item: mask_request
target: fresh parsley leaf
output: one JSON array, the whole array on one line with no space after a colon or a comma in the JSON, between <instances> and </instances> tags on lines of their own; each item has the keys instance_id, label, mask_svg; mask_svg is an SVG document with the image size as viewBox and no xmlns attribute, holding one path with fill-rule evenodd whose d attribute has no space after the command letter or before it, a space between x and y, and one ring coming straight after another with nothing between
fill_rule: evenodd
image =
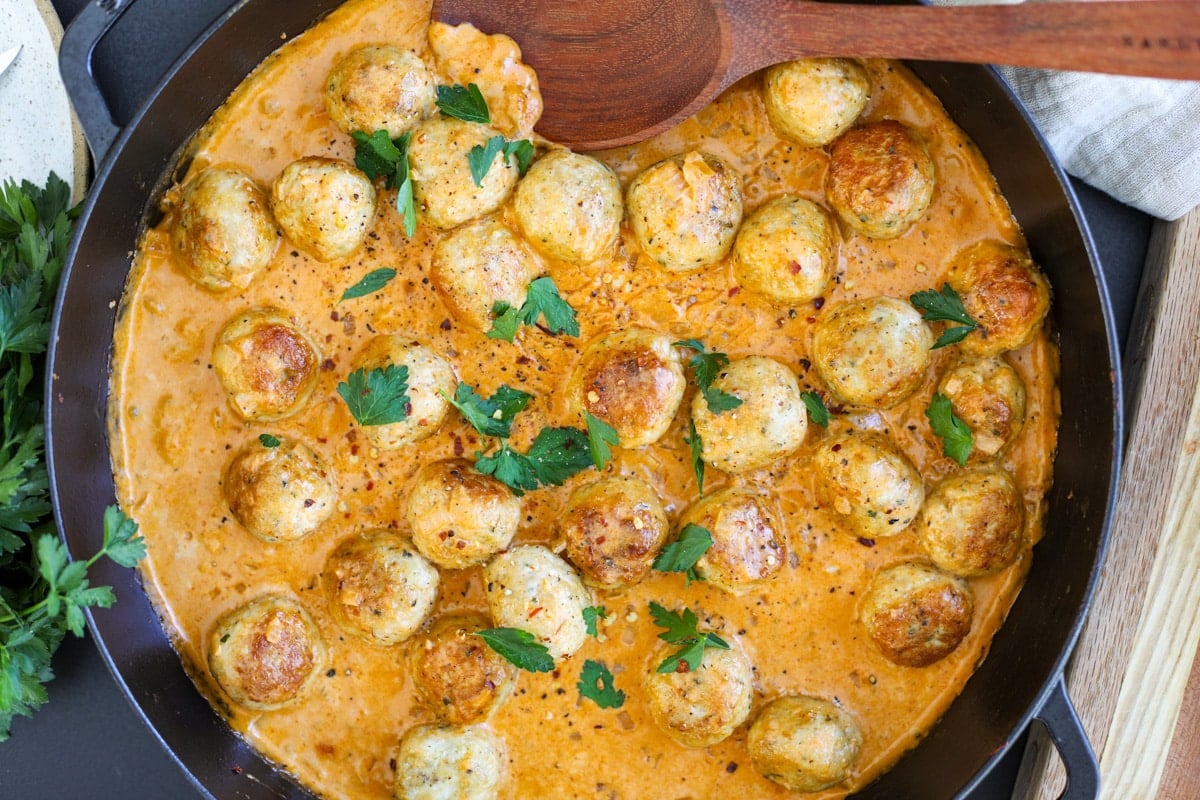
<instances>
[{"instance_id":1,"label":"fresh parsley leaf","mask_svg":"<svg viewBox=\"0 0 1200 800\"><path fill-rule=\"evenodd\" d=\"M675 346L694 350L698 353L690 359L689 366L693 372L697 385L705 399L707 406L711 412L718 414L738 407L743 403L742 399L712 386L722 369L729 364L730 359L727 354L715 351L708 351L703 343L694 338L675 342Z\"/></svg>"},{"instance_id":2,"label":"fresh parsley leaf","mask_svg":"<svg viewBox=\"0 0 1200 800\"><path fill-rule=\"evenodd\" d=\"M528 170L535 151L533 144L529 139L523 139L507 142L505 149L506 156L516 156L519 174L523 177Z\"/></svg>"},{"instance_id":3,"label":"fresh parsley leaf","mask_svg":"<svg viewBox=\"0 0 1200 800\"><path fill-rule=\"evenodd\" d=\"M502 384L490 398L484 399L468 384L459 382L453 397L442 394L480 434L500 438L507 438L511 433L511 427L514 416L526 407L532 395Z\"/></svg>"},{"instance_id":4,"label":"fresh parsley leaf","mask_svg":"<svg viewBox=\"0 0 1200 800\"><path fill-rule=\"evenodd\" d=\"M689 523L681 530L677 540L665 546L653 563L653 569L662 572L684 572L689 585L694 580L704 580L695 570L696 563L712 546L714 541L710 532L704 527Z\"/></svg>"},{"instance_id":5,"label":"fresh parsley leaf","mask_svg":"<svg viewBox=\"0 0 1200 800\"><path fill-rule=\"evenodd\" d=\"M103 519L103 543L101 553L123 567L132 567L146 555L144 538L137 535L139 527L136 522L124 514L118 506L113 505L106 508ZM94 562L98 556L94 556L89 563Z\"/></svg>"},{"instance_id":6,"label":"fresh parsley leaf","mask_svg":"<svg viewBox=\"0 0 1200 800\"><path fill-rule=\"evenodd\" d=\"M493 327L485 334L487 338L502 339L509 342L513 341L518 328L521 323L521 310L503 301L497 301L492 308Z\"/></svg>"},{"instance_id":7,"label":"fresh parsley leaf","mask_svg":"<svg viewBox=\"0 0 1200 800\"><path fill-rule=\"evenodd\" d=\"M598 637L598 624L599 620L606 616L606 609L602 606L590 606L583 609L583 616L587 632L591 636L595 638Z\"/></svg>"},{"instance_id":8,"label":"fresh parsley leaf","mask_svg":"<svg viewBox=\"0 0 1200 800\"><path fill-rule=\"evenodd\" d=\"M381 368L374 368L368 372L362 367L348 375L347 381L337 384L337 392L342 397L355 420L362 426L374 426L395 423L406 419L411 408L411 403L408 393L408 366L390 364Z\"/></svg>"},{"instance_id":9,"label":"fresh parsley leaf","mask_svg":"<svg viewBox=\"0 0 1200 800\"><path fill-rule=\"evenodd\" d=\"M505 160L511 156L516 158L519 175L523 176L528 169L534 150L532 142L527 139L508 141L501 135L496 135L489 138L485 145L474 145L468 155L468 163L475 186L481 186L497 155L501 155Z\"/></svg>"},{"instance_id":10,"label":"fresh parsley leaf","mask_svg":"<svg viewBox=\"0 0 1200 800\"><path fill-rule=\"evenodd\" d=\"M910 303L923 312L922 319L929 321L943 321L960 323L958 327L949 327L945 329L930 349L936 349L960 342L971 332L977 328L977 322L968 315L957 292L948 283L944 283L941 293L933 290L924 290L910 295Z\"/></svg>"},{"instance_id":11,"label":"fresh parsley leaf","mask_svg":"<svg viewBox=\"0 0 1200 800\"><path fill-rule=\"evenodd\" d=\"M490 124L491 120L489 109L480 89L474 82L465 87L459 84L450 86L440 85L436 87L437 98L436 105L443 114L468 122Z\"/></svg>"},{"instance_id":12,"label":"fresh parsley leaf","mask_svg":"<svg viewBox=\"0 0 1200 800\"><path fill-rule=\"evenodd\" d=\"M515 495L521 496L527 491L536 490L539 486L538 477L534 466L528 457L510 448L506 441L502 441L499 450L490 455L484 455L480 452L476 453L475 467L480 473L492 476L509 487Z\"/></svg>"},{"instance_id":13,"label":"fresh parsley leaf","mask_svg":"<svg viewBox=\"0 0 1200 800\"><path fill-rule=\"evenodd\" d=\"M261 445L266 448L275 448L280 446L281 442L278 438L270 434L264 433L265 434L260 434L258 438Z\"/></svg>"},{"instance_id":14,"label":"fresh parsley leaf","mask_svg":"<svg viewBox=\"0 0 1200 800\"><path fill-rule=\"evenodd\" d=\"M611 459L610 446L616 446L620 444L618 433L613 427L604 421L585 411L587 431L592 461L598 471L604 469Z\"/></svg>"},{"instance_id":15,"label":"fresh parsley leaf","mask_svg":"<svg viewBox=\"0 0 1200 800\"><path fill-rule=\"evenodd\" d=\"M540 431L530 448L528 455L539 481L544 485L560 485L575 474L593 465L587 434L577 428L569 427L547 427Z\"/></svg>"},{"instance_id":16,"label":"fresh parsley leaf","mask_svg":"<svg viewBox=\"0 0 1200 800\"><path fill-rule=\"evenodd\" d=\"M408 157L408 147L412 132L407 132L396 139L390 139L386 130L378 130L369 135L362 131L356 131L351 134L356 146L355 165L373 180L383 177L387 188L397 190L396 207L402 218L406 236L410 238L414 235L416 227L416 216Z\"/></svg>"},{"instance_id":17,"label":"fresh parsley leaf","mask_svg":"<svg viewBox=\"0 0 1200 800\"><path fill-rule=\"evenodd\" d=\"M551 277L543 276L532 281L527 288L526 299L519 310L503 302L497 302L493 308L493 328L486 334L488 338L497 338L512 342L519 324L535 326L539 317L544 318L547 330L554 335L565 333L571 336L579 336L580 330L574 309L561 297Z\"/></svg>"},{"instance_id":18,"label":"fresh parsley leaf","mask_svg":"<svg viewBox=\"0 0 1200 800\"><path fill-rule=\"evenodd\" d=\"M943 440L943 454L955 460L961 465L966 464L974 444L973 435L969 427L953 413L951 401L947 396L939 392L934 394L924 415L929 419L933 432Z\"/></svg>"},{"instance_id":19,"label":"fresh parsley leaf","mask_svg":"<svg viewBox=\"0 0 1200 800\"><path fill-rule=\"evenodd\" d=\"M808 391L801 394L801 398L807 409L810 420L824 429L828 426L831 414L820 395L813 391Z\"/></svg>"},{"instance_id":20,"label":"fresh parsley leaf","mask_svg":"<svg viewBox=\"0 0 1200 800\"><path fill-rule=\"evenodd\" d=\"M389 268L380 268L369 273L354 285L345 290L340 299L343 301L356 298L375 293L380 290L397 275L396 270Z\"/></svg>"},{"instance_id":21,"label":"fresh parsley leaf","mask_svg":"<svg viewBox=\"0 0 1200 800\"><path fill-rule=\"evenodd\" d=\"M689 434L684 436L684 443L688 445L694 473L698 484L698 493L703 497L703 492L705 469L705 463L702 458L702 441L696 429L694 420L689 420Z\"/></svg>"},{"instance_id":22,"label":"fresh parsley leaf","mask_svg":"<svg viewBox=\"0 0 1200 800\"><path fill-rule=\"evenodd\" d=\"M729 649L729 644L712 632L701 632L698 627L699 621L694 612L686 607L681 614L670 611L652 600L649 605L650 611L656 625L665 630L657 637L670 644L683 645L680 650L668 656L657 668L657 673L686 672L696 670L701 664L704 650L708 648Z\"/></svg>"},{"instance_id":23,"label":"fresh parsley leaf","mask_svg":"<svg viewBox=\"0 0 1200 800\"><path fill-rule=\"evenodd\" d=\"M624 691L615 689L613 675L606 665L597 661L589 659L583 665L577 685L580 695L594 701L600 708L613 709L622 708L626 698Z\"/></svg>"},{"instance_id":24,"label":"fresh parsley leaf","mask_svg":"<svg viewBox=\"0 0 1200 800\"><path fill-rule=\"evenodd\" d=\"M490 648L520 669L531 672L551 672L554 668L554 661L545 645L537 641L533 634L517 628L493 628L477 631L476 635L483 639Z\"/></svg>"}]
</instances>

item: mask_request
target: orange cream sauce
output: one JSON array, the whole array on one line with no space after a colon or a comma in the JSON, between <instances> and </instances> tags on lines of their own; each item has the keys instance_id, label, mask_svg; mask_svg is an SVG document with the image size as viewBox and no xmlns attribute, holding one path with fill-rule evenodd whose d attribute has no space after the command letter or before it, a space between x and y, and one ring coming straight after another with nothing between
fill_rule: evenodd
<instances>
[{"instance_id":1,"label":"orange cream sauce","mask_svg":"<svg viewBox=\"0 0 1200 800\"><path fill-rule=\"evenodd\" d=\"M176 191L165 197L166 218L144 236L128 284L117 331L109 422L119 497L146 537L149 553L141 569L175 646L203 693L255 747L325 797L389 798L397 743L408 727L434 718L413 699L403 646L376 647L341 632L328 613L318 580L326 557L343 537L373 527L404 528L407 487L423 462L489 447L456 415L430 439L394 453L368 447L335 390L361 346L376 333L404 333L450 358L460 378L487 395L504 383L535 395L515 425L513 444L523 450L543 425L578 425L565 406L562 388L583 344L598 333L633 325L657 329L676 339L695 337L732 356L769 354L798 373L802 389L823 389L805 358L817 304L782 309L738 288L726 262L685 277L666 272L639 252L626 231L613 259L581 268L546 259L543 264L578 314L583 334L576 340L526 328L512 345L457 325L426 277L436 233L424 226L407 241L390 192L382 193L373 233L361 253L340 263L317 263L285 241L269 268L244 291L218 295L200 289L176 265L169 241ZM595 638L552 674L521 673L516 690L486 724L504 739L510 764L502 798L782 798L794 795L755 773L745 747L746 727L706 751L680 747L654 727L639 686L657 639L647 603L695 609L710 628L739 643L755 666L755 707L781 694L803 693L837 700L859 721L865 745L850 781L815 797L838 797L869 782L920 740L962 688L1006 614L1029 567L1030 543L1012 568L971 582L977 605L970 635L950 657L923 669L895 666L876 650L855 618L859 596L877 569L923 555L912 531L867 543L844 531L813 500L809 459L821 439L848 427L885 430L920 469L928 487L958 466L943 456L923 414L938 378L954 357L954 347L936 352L924 387L895 410L837 416L826 432L812 424L803 448L768 469L736 478L709 468L705 488L757 482L777 492L787 531L788 565L763 590L738 598L675 574L654 574L625 595L596 597L609 613ZM322 103L323 80L338 57L360 43L391 42L427 55L428 3L353 0L272 56L240 88L197 139L191 170L231 162L267 186L287 163L306 154L353 159L352 142L329 122ZM1023 238L979 153L925 88L900 65L871 61L872 97L864 119L897 118L924 134L937 165L937 189L929 214L897 241L872 241L844 230L836 282L824 292L824 309L846 299L940 287L949 255L978 239L997 238L1022 246ZM219 615L269 590L295 594L314 616L329 646L332 669L298 705L265 714L236 707L216 687L206 669L206 638ZM824 153L779 140L766 121L755 78L741 82L691 120L645 144L599 154L627 183L640 167L695 146L721 157L744 177L747 214L769 199L790 192L823 203ZM264 544L233 521L221 493L221 474L237 447L266 431L303 439L334 465L340 484L339 510L319 531L296 543ZM247 424L232 411L209 362L216 333L232 314L262 304L290 311L323 351L320 383L303 412L275 424ZM1043 496L1050 482L1058 412L1056 350L1046 332L1008 357L1028 385L1028 418L1017 443L1002 459L1025 492L1029 543L1041 536ZM638 475L657 488L673 520L698 496L684 437L690 395L663 440L640 450L617 450L609 471ZM598 477L590 468L561 486L526 494L518 541L555 544L555 524L573 487ZM580 667L587 658L606 662L628 699L620 711L600 709L575 689ZM478 569L443 573L436 612L485 607ZM381 266L398 270L398 277L373 296L339 302L343 290Z\"/></svg>"}]
</instances>

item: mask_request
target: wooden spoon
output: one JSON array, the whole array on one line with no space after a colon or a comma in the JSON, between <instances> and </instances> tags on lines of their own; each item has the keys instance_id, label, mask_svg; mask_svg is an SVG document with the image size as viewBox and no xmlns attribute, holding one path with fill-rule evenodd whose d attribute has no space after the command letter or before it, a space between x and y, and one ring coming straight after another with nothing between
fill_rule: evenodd
<instances>
[{"instance_id":1,"label":"wooden spoon","mask_svg":"<svg viewBox=\"0 0 1200 800\"><path fill-rule=\"evenodd\" d=\"M525 61L536 69L546 106L538 133L579 150L601 149L642 140L667 129L702 108L736 80L763 67L791 59L820 56L874 57L1003 64L1200 80L1200 0L1117 0L981 6L859 5L792 0L434 0L434 18L452 24L470 22L484 32L507 32L521 45Z\"/></svg>"}]
</instances>

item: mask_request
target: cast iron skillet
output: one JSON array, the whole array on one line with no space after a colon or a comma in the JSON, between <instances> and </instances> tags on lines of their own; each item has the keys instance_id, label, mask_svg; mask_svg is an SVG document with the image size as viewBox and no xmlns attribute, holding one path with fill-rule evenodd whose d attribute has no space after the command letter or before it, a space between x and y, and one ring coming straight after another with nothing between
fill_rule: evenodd
<instances>
[{"instance_id":1,"label":"cast iron skillet","mask_svg":"<svg viewBox=\"0 0 1200 800\"><path fill-rule=\"evenodd\" d=\"M916 748L858 798L931 800L968 795L1034 717L1047 725L1069 770L1068 797L1095 797L1099 770L1064 690L1061 674L1078 634L1099 571L1113 506L1122 439L1119 362L1107 294L1084 223L1068 183L1018 101L991 68L939 63L910 64L940 98L953 119L973 138L987 158L1055 291L1051 323L1060 339L1062 412L1054 485L1048 497L1047 535L1035 549L1030 575L987 657L943 719ZM124 128L117 128L91 74L91 51L127 5L119 0L98 0L84 8L68 30L60 52L64 78L99 166L70 250L53 321L47 383L47 452L57 520L71 554L81 557L98 549L103 509L115 499L105 426L112 333L124 284L140 232L156 220L155 198L187 165L187 141L253 68L286 37L297 35L338 4L338 0L241 0L190 46ZM220 798L309 798L311 794L244 744L196 690L177 657L135 573L98 561L95 581L112 585L122 600L113 609L88 615L88 624L117 682L164 746L203 794Z\"/></svg>"}]
</instances>

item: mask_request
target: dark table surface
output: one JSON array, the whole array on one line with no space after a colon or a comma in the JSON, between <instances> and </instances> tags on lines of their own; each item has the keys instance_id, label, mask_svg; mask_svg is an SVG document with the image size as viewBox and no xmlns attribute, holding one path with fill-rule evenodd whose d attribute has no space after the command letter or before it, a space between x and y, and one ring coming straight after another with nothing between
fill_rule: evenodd
<instances>
[{"instance_id":1,"label":"dark table surface","mask_svg":"<svg viewBox=\"0 0 1200 800\"><path fill-rule=\"evenodd\" d=\"M10 741L0 745L0 800L143 800L183 800L204 796L162 746L118 688L91 639L67 639L54 659L55 679L49 686L50 701L31 718L15 720ZM132 114L141 95L155 85L157 77L192 38L230 4L230 0L140 0L104 51L97 51L110 75L124 76L120 83L124 90L109 98L118 121ZM1079 182L1072 180L1091 231L1112 298L1119 341L1126 341L1153 219ZM1022 747L1019 741L988 779L968 800L1000 800L1009 798ZM53 0L63 19L68 21L87 0ZM150 44L142 34L145 30L159 31Z\"/></svg>"}]
</instances>

